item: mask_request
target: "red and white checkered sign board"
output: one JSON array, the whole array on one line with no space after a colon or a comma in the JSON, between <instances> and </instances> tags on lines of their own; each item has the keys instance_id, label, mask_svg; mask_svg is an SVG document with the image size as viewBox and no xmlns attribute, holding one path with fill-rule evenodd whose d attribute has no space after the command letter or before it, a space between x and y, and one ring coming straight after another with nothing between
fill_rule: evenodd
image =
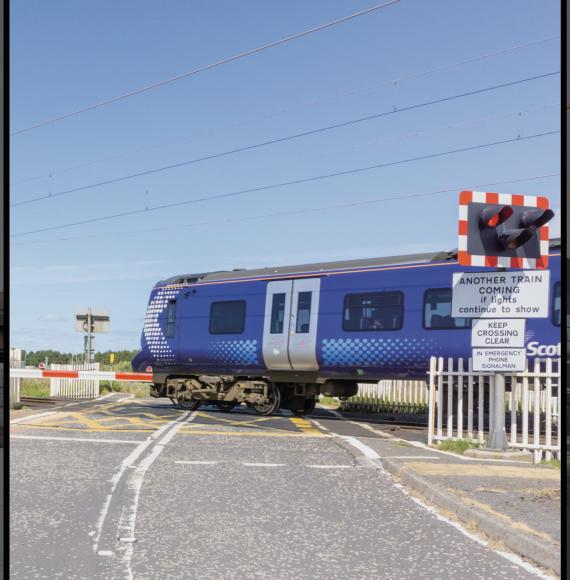
<instances>
[{"instance_id":1,"label":"red and white checkered sign board","mask_svg":"<svg viewBox=\"0 0 570 580\"><path fill-rule=\"evenodd\" d=\"M468 227L468 207L470 203L477 203L498 204L516 206L529 206L548 210L549 202L547 197L472 191L466 190L460 193L459 204L459 223L458 232L459 236L458 247L458 263L465 266L499 267L534 269L544 269L548 267L549 236L548 226L544 226L539 229L540 258L535 259L529 258L477 255L471 254L467 251Z\"/></svg>"}]
</instances>

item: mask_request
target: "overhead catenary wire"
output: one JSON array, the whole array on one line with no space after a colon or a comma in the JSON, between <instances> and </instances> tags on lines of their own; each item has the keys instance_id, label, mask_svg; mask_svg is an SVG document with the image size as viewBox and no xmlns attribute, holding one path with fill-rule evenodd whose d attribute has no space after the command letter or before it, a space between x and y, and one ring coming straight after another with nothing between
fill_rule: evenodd
<instances>
[{"instance_id":1,"label":"overhead catenary wire","mask_svg":"<svg viewBox=\"0 0 570 580\"><path fill-rule=\"evenodd\" d=\"M454 123L437 126L415 131L378 137L363 143L359 143L355 145L343 146L341 150L344 152L348 151L354 151L382 143L393 141L398 141L415 137L419 137L438 132L465 127L476 124L478 125L486 122L506 119L512 117L518 117L530 113L560 106L560 102L557 102L508 112L496 115L491 115ZM302 160L320 158L337 154L339 150L333 151L329 151L319 150L318 152L302 156Z\"/></svg>"},{"instance_id":2,"label":"overhead catenary wire","mask_svg":"<svg viewBox=\"0 0 570 580\"><path fill-rule=\"evenodd\" d=\"M384 136L356 145L342 147L342 151L351 150L356 150L375 145L382 142L393 141L426 135L435 132L458 128L480 123L520 116L554 107L560 106L560 102L555 102L524 109L519 109L505 113L477 118L450 124L440 125L417 131ZM334 151L323 151L321 150L317 153L303 156L302 159L308 159L321 158L327 156L332 155Z\"/></svg>"},{"instance_id":3,"label":"overhead catenary wire","mask_svg":"<svg viewBox=\"0 0 570 580\"><path fill-rule=\"evenodd\" d=\"M257 143L180 162L138 172L73 188L12 203L10 207L22 206L48 199L53 199L59 197L125 181L203 162L228 156L235 154L289 141L300 138L388 116L479 94L550 77L559 74L560 70L550 72L483 88L416 104L341 122Z\"/></svg>"},{"instance_id":4,"label":"overhead catenary wire","mask_svg":"<svg viewBox=\"0 0 570 580\"><path fill-rule=\"evenodd\" d=\"M458 61L406 74L396 78L369 85L355 88L348 91L299 103L262 115L258 115L253 119L242 120L198 132L184 139L171 140L156 144L148 145L131 150L83 162L52 171L48 173L18 180L10 183L10 187L48 178L93 165L123 158L145 151L159 149L170 145L190 142L197 138L214 133L222 129L246 126L261 119L269 119L288 112L299 110L357 94L378 89L387 86L396 86L401 83L461 66L544 43L560 38L560 35L554 35L525 43L511 46Z\"/></svg>"},{"instance_id":5,"label":"overhead catenary wire","mask_svg":"<svg viewBox=\"0 0 570 580\"><path fill-rule=\"evenodd\" d=\"M465 186L465 184L459 184L452 187L424 192L403 194L391 197L378 198L370 200L364 200L324 206L276 212L254 216L247 216L221 219L181 225L172 224L165 226L126 231L112 232L79 236L75 236L19 242L13 242L13 245L30 245L66 241L83 240L95 238L102 238L164 231L173 232L183 229L254 220L317 212L335 209L345 209L376 204L389 201L397 201L430 196L445 193L456 192L462 189L473 189L508 184L532 181L560 176L559 172L538 175L534 175Z\"/></svg>"},{"instance_id":6,"label":"overhead catenary wire","mask_svg":"<svg viewBox=\"0 0 570 580\"><path fill-rule=\"evenodd\" d=\"M389 0L389 1L334 20L258 47L191 70L180 74L133 90L92 104L39 122L12 132L10 136L15 136L52 123L93 110L172 83L220 66L224 65L292 41L368 14L372 13L399 2L401 0Z\"/></svg>"},{"instance_id":7,"label":"overhead catenary wire","mask_svg":"<svg viewBox=\"0 0 570 580\"><path fill-rule=\"evenodd\" d=\"M533 139L558 134L561 130L555 130L507 139L423 155L396 161L380 163L363 167L354 168L337 172L292 180L284 182L209 196L176 202L124 212L57 225L12 234L11 237L18 237L76 226L100 222L155 211L174 208L215 199L229 198L250 193L268 190L341 176L394 166L428 159L432 159L449 155Z\"/></svg>"}]
</instances>

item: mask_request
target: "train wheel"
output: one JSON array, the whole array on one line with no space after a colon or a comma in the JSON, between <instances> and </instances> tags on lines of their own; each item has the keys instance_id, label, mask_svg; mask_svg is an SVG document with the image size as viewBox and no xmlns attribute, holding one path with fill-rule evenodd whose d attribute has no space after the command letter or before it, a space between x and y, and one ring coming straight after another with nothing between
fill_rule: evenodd
<instances>
[{"instance_id":1,"label":"train wheel","mask_svg":"<svg viewBox=\"0 0 570 580\"><path fill-rule=\"evenodd\" d=\"M294 415L301 416L309 415L314 412L316 405L316 398L312 398L308 399L305 399L303 409L291 409Z\"/></svg>"},{"instance_id":2,"label":"train wheel","mask_svg":"<svg viewBox=\"0 0 570 580\"><path fill-rule=\"evenodd\" d=\"M216 407L222 411L228 412L232 410L237 404L236 402L225 402L221 401L215 403Z\"/></svg>"},{"instance_id":3,"label":"train wheel","mask_svg":"<svg viewBox=\"0 0 570 580\"><path fill-rule=\"evenodd\" d=\"M267 402L254 405L254 409L258 414L266 416L270 415L279 410L281 402L281 396L280 391L274 383L270 384L270 389L268 395L269 400Z\"/></svg>"},{"instance_id":4,"label":"train wheel","mask_svg":"<svg viewBox=\"0 0 570 580\"><path fill-rule=\"evenodd\" d=\"M200 401L187 397L187 392L183 391L178 394L177 401L178 405L183 409L192 411L197 409L200 405Z\"/></svg>"}]
</instances>

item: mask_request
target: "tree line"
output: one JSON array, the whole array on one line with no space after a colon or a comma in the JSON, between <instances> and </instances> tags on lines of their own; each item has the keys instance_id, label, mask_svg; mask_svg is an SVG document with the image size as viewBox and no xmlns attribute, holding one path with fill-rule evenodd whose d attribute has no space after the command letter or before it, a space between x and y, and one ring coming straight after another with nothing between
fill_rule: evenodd
<instances>
[{"instance_id":1,"label":"tree line","mask_svg":"<svg viewBox=\"0 0 570 580\"><path fill-rule=\"evenodd\" d=\"M38 351L22 351L22 358L25 362L26 366L33 366L37 367L41 362L47 363L62 364L78 363L83 362L83 353L78 354L70 353L64 353L54 350L40 350ZM104 365L108 365L124 367L131 364L130 363L139 350L108 350L94 353L94 361Z\"/></svg>"}]
</instances>

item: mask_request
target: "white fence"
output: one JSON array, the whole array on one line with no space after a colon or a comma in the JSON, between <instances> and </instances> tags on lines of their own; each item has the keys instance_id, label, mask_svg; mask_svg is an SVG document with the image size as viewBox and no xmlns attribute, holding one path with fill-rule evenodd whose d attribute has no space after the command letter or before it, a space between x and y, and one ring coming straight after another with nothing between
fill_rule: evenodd
<instances>
[{"instance_id":1,"label":"white fence","mask_svg":"<svg viewBox=\"0 0 570 580\"><path fill-rule=\"evenodd\" d=\"M9 377L9 408L12 409L20 405L20 391L21 379L19 378ZM24 363L21 360L21 349L10 349L10 355L9 364L10 368L22 368Z\"/></svg>"},{"instance_id":2,"label":"white fence","mask_svg":"<svg viewBox=\"0 0 570 580\"><path fill-rule=\"evenodd\" d=\"M426 381L395 380L383 380L376 383L358 383L358 394L352 397L342 404L342 409L348 411L357 411L373 413L389 412L394 413L414 413L427 412L429 389Z\"/></svg>"},{"instance_id":3,"label":"white fence","mask_svg":"<svg viewBox=\"0 0 570 580\"><path fill-rule=\"evenodd\" d=\"M100 389L100 381L95 379L57 378L50 378L50 396L64 398L98 398ZM78 370L88 370L99 371L100 363L86 363L84 364L69 364L65 365L59 364L50 364L50 370L61 370L65 371Z\"/></svg>"},{"instance_id":4,"label":"white fence","mask_svg":"<svg viewBox=\"0 0 570 580\"><path fill-rule=\"evenodd\" d=\"M472 371L472 359L468 360L467 369L464 369L464 360L460 358L455 362L450 357L445 366L443 358L431 357L430 365L428 443L449 439L466 439L485 443L485 432L493 430L494 412L494 374ZM505 374L505 412L507 416L505 423L509 447L532 451L534 463L539 463L544 455L544 459L560 458L560 415L561 407L559 403L560 377L560 359L535 359L532 371L527 368L524 372Z\"/></svg>"}]
</instances>

